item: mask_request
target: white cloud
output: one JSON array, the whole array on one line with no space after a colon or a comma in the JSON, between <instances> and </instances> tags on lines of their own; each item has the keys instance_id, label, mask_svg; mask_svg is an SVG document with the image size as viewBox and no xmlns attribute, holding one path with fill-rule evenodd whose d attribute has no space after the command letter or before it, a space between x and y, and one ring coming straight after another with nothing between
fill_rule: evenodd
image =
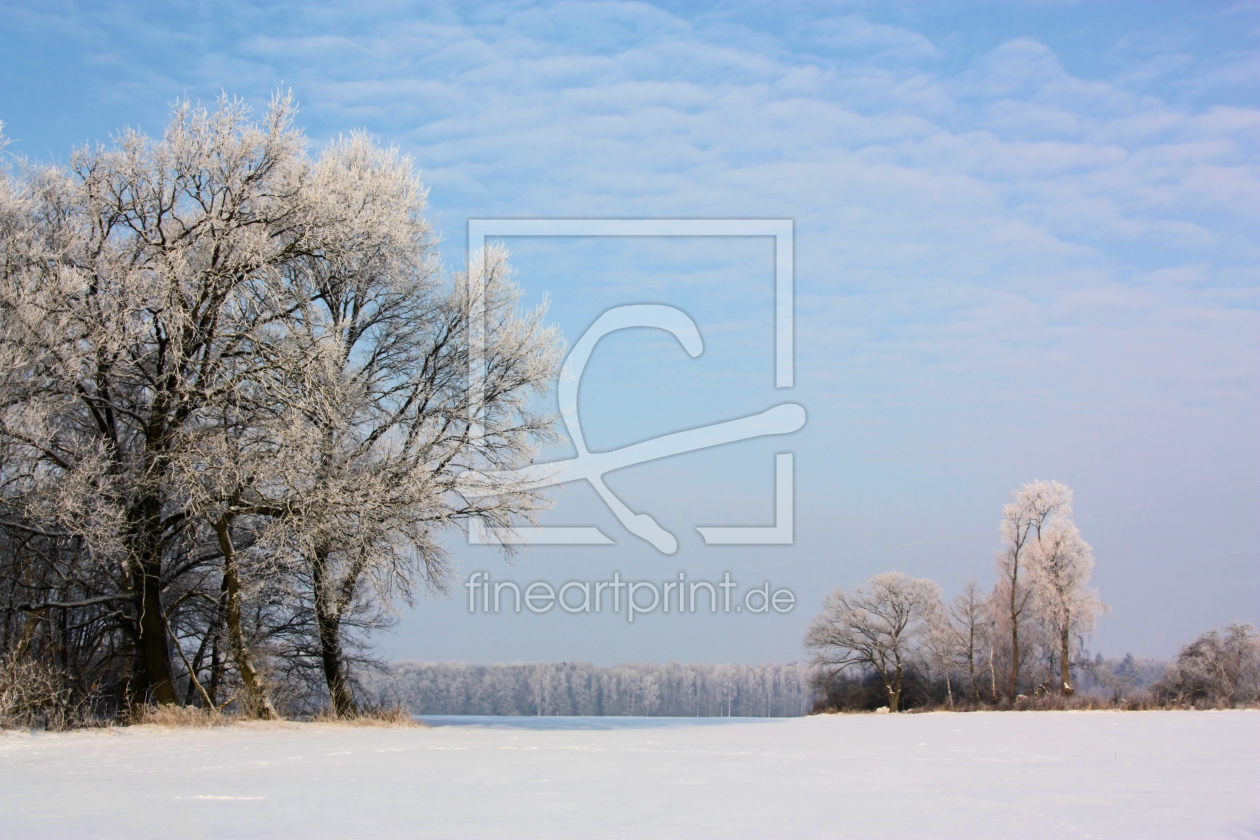
<instances>
[{"instance_id":1,"label":"white cloud","mask_svg":"<svg viewBox=\"0 0 1260 840\"><path fill-rule=\"evenodd\" d=\"M1240 91L1260 52L1205 55L1177 32L1117 46L1121 69L1109 77L1074 75L1047 39L1011 38L968 54L950 32L880 22L877 12L790 20L776 27L713 13L691 18L636 2L437 9L424 18L409 5L223 10L235 23L202 38L141 13L66 18L63 37L126 66L126 84L87 81L153 111L183 92L209 99L222 88L261 101L282 78L305 106L300 119L319 138L361 126L417 156L456 262L467 216L790 216L797 222L799 376L818 438L857 435L866 447L860 457L834 444L819 461L852 458L873 482L883 457L920 465L959 463L996 481L1049 460L1107 487L1195 474L1206 483L1260 466L1255 435L1260 289L1256 210L1260 205L1260 110ZM520 277L532 291L566 292L562 273ZM629 266L604 274L609 289L634 288ZM731 311L720 329L749 330L755 313ZM723 275L698 269L691 284L712 294ZM1028 453L1027 430L1033 426L1045 460ZM168 58L143 63L150 45Z\"/></svg>"},{"instance_id":2,"label":"white cloud","mask_svg":"<svg viewBox=\"0 0 1260 840\"><path fill-rule=\"evenodd\" d=\"M925 35L904 28L876 23L858 16L847 16L809 21L800 33L807 39L819 45L841 50L865 52L870 51L881 57L913 60L940 57L941 53Z\"/></svg>"}]
</instances>

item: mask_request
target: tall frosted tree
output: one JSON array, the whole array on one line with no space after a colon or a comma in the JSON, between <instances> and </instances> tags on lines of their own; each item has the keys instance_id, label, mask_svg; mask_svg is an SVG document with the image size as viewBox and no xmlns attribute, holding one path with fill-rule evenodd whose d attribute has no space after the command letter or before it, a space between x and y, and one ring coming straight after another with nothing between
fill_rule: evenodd
<instances>
[{"instance_id":1,"label":"tall frosted tree","mask_svg":"<svg viewBox=\"0 0 1260 840\"><path fill-rule=\"evenodd\" d=\"M177 702L171 663L170 608L163 598L188 572L190 518L185 489L173 479L173 465L183 459L188 433L227 399L265 334L293 297L285 291L284 268L321 249L321 222L294 212L293 203L303 190L303 142L290 125L291 107L279 99L261 125L247 122L242 105L226 102L214 115L182 105L159 141L129 130L113 146L80 150L68 168L29 171L22 186L25 202L20 226L6 231L4 276L0 296L5 353L24 374L20 382L6 382L4 428L14 473L24 476L14 502L25 514L18 528L79 541L87 568L76 570L77 583L93 593L90 597L118 608L120 625L135 645L133 692L165 704Z\"/></svg>"},{"instance_id":2,"label":"tall frosted tree","mask_svg":"<svg viewBox=\"0 0 1260 840\"><path fill-rule=\"evenodd\" d=\"M969 692L973 700L979 700L980 695L976 669L983 666L981 660L991 641L988 636L988 629L985 613L983 592L973 579L968 581L961 593L942 610L940 631L946 638L946 643L956 664L967 669Z\"/></svg>"},{"instance_id":3,"label":"tall frosted tree","mask_svg":"<svg viewBox=\"0 0 1260 840\"><path fill-rule=\"evenodd\" d=\"M558 335L541 325L542 311L524 312L501 251L452 277L436 263L422 188L408 159L354 135L311 158L288 96L277 96L260 122L240 103L223 98L214 112L181 104L160 139L125 131L112 146L79 150L66 169L28 166L0 173L0 450L3 461L3 537L18 547L0 561L25 628L51 627L50 610L99 634L91 649L126 658L131 699L178 703L176 659L193 694L217 702L198 678L206 645L222 630L252 712L269 714L268 690L248 648L275 627L310 628L311 644L338 713L354 711L342 645L347 626L424 586L441 589L449 572L437 534L469 518L505 526L528 520L540 502L534 491L504 481L472 498L460 491L461 473L520 467L550 432L550 418L531 409L553 375L561 353ZM468 397L470 335L485 333L485 365L478 433L474 434ZM245 603L262 586L269 587L266 605ZM468 291L474 279L484 291L475 304Z\"/></svg>"},{"instance_id":4,"label":"tall frosted tree","mask_svg":"<svg viewBox=\"0 0 1260 840\"><path fill-rule=\"evenodd\" d=\"M425 194L406 159L358 134L333 145L313 168L314 216L339 216L349 247L299 266L304 294L295 311L285 355L270 366L277 376L272 388L291 408L283 434L286 451L301 452L282 467L266 506L283 511L287 538L277 550L287 554L308 595L323 671L337 714L352 714L355 704L345 666L343 631L349 615L412 596L417 584L442 591L450 572L437 537L444 528L473 518L509 526L532 514L541 497L500 480L491 493L465 494L460 477L473 470L511 469L529 461L537 441L550 435L551 417L532 410L533 398L544 394L559 362L561 345L556 329L542 326L543 309L523 311L502 248L492 248L453 283L444 283L431 254L432 237L422 215ZM468 383L470 334L475 311L484 319L482 398L477 436L473 435ZM473 283L480 289L480 306L475 309L468 290Z\"/></svg>"},{"instance_id":5,"label":"tall frosted tree","mask_svg":"<svg viewBox=\"0 0 1260 840\"><path fill-rule=\"evenodd\" d=\"M1096 592L1088 587L1094 564L1092 550L1073 523L1060 513L1059 519L1042 529L1028 556L1028 570L1033 585L1035 614L1051 638L1058 642L1057 658L1060 670L1060 692L1072 695L1071 672L1072 639L1092 630L1097 616L1105 609Z\"/></svg>"},{"instance_id":6,"label":"tall frosted tree","mask_svg":"<svg viewBox=\"0 0 1260 840\"><path fill-rule=\"evenodd\" d=\"M1012 501L1004 507L1001 531L1005 546L997 555L998 580L993 596L993 610L1006 628L1010 638L1009 696L1012 700L1017 696L1022 654L1020 633L1022 625L1029 619L1033 604L1034 591L1027 566L1032 545L1040 540L1043 531L1053 517L1071 517L1072 490L1060 482L1039 480L1024 485L1014 492Z\"/></svg>"}]
</instances>

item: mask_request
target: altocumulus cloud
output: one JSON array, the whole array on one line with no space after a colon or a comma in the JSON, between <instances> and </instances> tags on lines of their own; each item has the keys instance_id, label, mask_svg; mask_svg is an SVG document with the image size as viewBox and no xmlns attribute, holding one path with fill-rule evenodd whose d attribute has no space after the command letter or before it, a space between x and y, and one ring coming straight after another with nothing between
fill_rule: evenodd
<instances>
[{"instance_id":1,"label":"altocumulus cloud","mask_svg":"<svg viewBox=\"0 0 1260 840\"><path fill-rule=\"evenodd\" d=\"M787 216L797 221L799 379L822 472L844 469L854 481L921 470L897 498L910 509L965 470L980 475L969 488L990 519L994 496L1048 468L1078 487L1083 501L1233 484L1255 479L1260 305L1256 212L1260 204L1260 113L1251 90L1260 52L1220 33L1258 31L1254 5L1147 20L1138 11L1108 39L1074 53L1055 25L1003 23L990 3L962 4L952 17L883 13L858 5L839 12L779 11L735 4L702 15L634 2L470 5L218 4L213 8L52 5L9 12L11 38L59 58L32 96L72 73L94 107L155 128L179 94L210 99L222 89L259 102L280 82L293 87L303 105L302 121L317 142L360 125L417 156L456 259L466 216ZM735 309L711 330L749 331L757 313ZM24 114L0 113L14 136L41 136ZM732 288L698 266L689 281L706 288ZM557 296L587 293L549 276L543 285ZM1055 10L1085 28L1091 11L1080 6ZM1169 632L1179 639L1200 629L1201 619ZM634 286L610 268L610 283Z\"/></svg>"}]
</instances>

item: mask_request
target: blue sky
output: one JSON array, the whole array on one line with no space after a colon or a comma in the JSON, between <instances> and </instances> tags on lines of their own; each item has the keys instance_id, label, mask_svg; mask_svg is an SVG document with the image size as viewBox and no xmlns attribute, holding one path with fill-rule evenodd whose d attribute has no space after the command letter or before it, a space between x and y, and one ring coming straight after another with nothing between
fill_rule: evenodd
<instances>
[{"instance_id":1,"label":"blue sky","mask_svg":"<svg viewBox=\"0 0 1260 840\"><path fill-rule=\"evenodd\" d=\"M529 549L513 565L451 540L460 567L518 580L622 577L732 577L792 587L801 605L788 617L650 619L634 626L590 616L467 616L461 599L424 598L383 645L393 657L483 660L799 660L802 630L828 590L891 568L934 578L952 595L971 576L990 586L1000 508L1012 488L1034 478L1058 478L1077 490L1077 522L1097 553L1096 581L1113 612L1102 619L1092 645L1106 652L1168 655L1195 633L1236 619L1260 623L1260 450L1257 446L1260 276L1260 3L1015 2L656 5L641 3L467 4L211 3L0 4L0 117L17 153L54 160L127 124L157 133L178 96L210 101L222 90L263 106L277 86L290 86L301 104L299 122L316 145L360 127L416 157L449 263L461 263L469 217L770 217L796 221L797 388L774 390L769 240L508 241L529 300L552 299L552 317L572 343L606 307L648 301L682 306L700 325L707 351L693 361L669 340L641 331L606 338L583 380L583 424L595 449L762 410L788 397L805 405L811 421L792 441L752 442L625 471L609 481L634 509L656 514L683 542L678 555L664 558L625 533L582 487L561 492L550 522L604 526L617 547ZM777 549L705 549L693 525L769 523L773 452L797 452L797 544Z\"/></svg>"}]
</instances>

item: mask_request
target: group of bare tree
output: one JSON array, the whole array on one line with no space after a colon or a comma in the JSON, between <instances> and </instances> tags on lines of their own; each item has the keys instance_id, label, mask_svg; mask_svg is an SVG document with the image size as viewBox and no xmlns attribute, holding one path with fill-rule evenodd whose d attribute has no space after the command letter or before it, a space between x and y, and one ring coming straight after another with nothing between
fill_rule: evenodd
<instances>
[{"instance_id":1,"label":"group of bare tree","mask_svg":"<svg viewBox=\"0 0 1260 840\"><path fill-rule=\"evenodd\" d=\"M1260 703L1260 635L1253 625L1234 622L1222 631L1214 630L1200 636L1182 649L1164 675L1152 687L1152 692L1157 700L1178 705L1233 706Z\"/></svg>"},{"instance_id":2,"label":"group of bare tree","mask_svg":"<svg viewBox=\"0 0 1260 840\"><path fill-rule=\"evenodd\" d=\"M278 95L259 123L241 103L222 98L215 112L180 104L161 139L124 131L111 146L79 149L65 168L13 160L0 168L0 687L35 669L52 688L40 704L118 710L149 702L237 708L253 716L330 701L341 716L356 711L349 665L360 656L365 632L390 620L392 605L421 588L443 589L451 574L438 535L460 521L510 527L530 520L541 501L527 486L466 479L522 466L551 431L552 418L534 409L559 364L562 343L537 310L525 312L502 251L492 251L459 276L445 272L435 257L435 236L423 215L427 196L408 159L358 133L309 156L290 98ZM469 341L476 336L484 346L477 405L470 402Z\"/></svg>"},{"instance_id":3,"label":"group of bare tree","mask_svg":"<svg viewBox=\"0 0 1260 840\"><path fill-rule=\"evenodd\" d=\"M482 665L458 663L399 663L367 685L377 691L381 705L405 707L415 714L504 715L724 717L789 717L807 714L815 701L809 666L801 664L771 665L644 663L599 667L586 663L561 663Z\"/></svg>"},{"instance_id":4,"label":"group of bare tree","mask_svg":"<svg viewBox=\"0 0 1260 840\"><path fill-rule=\"evenodd\" d=\"M908 681L940 683L948 705L954 706L956 691L972 703L1013 703L1022 693L1073 693L1072 667L1090 664L1083 656L1084 640L1105 607L1089 584L1094 564L1092 552L1072 521L1072 490L1058 482L1036 481L1019 488L1004 509L1001 529L1004 545L997 557L997 583L987 595L971 580L955 599L945 604L938 584L895 572L879 574L848 592L838 589L825 600L824 609L813 621L805 641L822 673L824 692L828 679L878 679L888 709L901 710Z\"/></svg>"}]
</instances>

